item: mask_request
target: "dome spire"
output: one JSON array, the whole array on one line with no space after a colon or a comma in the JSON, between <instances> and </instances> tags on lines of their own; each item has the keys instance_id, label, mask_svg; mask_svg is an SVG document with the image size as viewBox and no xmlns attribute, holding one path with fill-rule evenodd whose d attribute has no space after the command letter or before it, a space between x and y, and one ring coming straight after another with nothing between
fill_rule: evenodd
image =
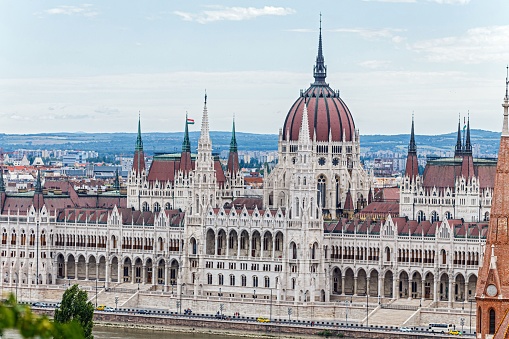
<instances>
[{"instance_id":1,"label":"dome spire","mask_svg":"<svg viewBox=\"0 0 509 339\"><path fill-rule=\"evenodd\" d=\"M314 72L315 84L325 84L326 74L326 70L327 68L324 63L324 60L322 44L322 15L320 12L320 18L319 37L318 54L316 58L316 63L314 67Z\"/></svg>"},{"instance_id":2,"label":"dome spire","mask_svg":"<svg viewBox=\"0 0 509 339\"><path fill-rule=\"evenodd\" d=\"M141 136L141 113L139 112L138 130L137 139L135 149L136 150L138 151L143 150L143 144Z\"/></svg>"}]
</instances>

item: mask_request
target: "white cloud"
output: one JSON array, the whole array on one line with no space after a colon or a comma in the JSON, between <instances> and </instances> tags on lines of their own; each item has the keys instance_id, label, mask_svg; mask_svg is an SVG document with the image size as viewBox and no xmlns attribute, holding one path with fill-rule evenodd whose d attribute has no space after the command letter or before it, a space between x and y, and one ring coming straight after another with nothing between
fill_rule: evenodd
<instances>
[{"instance_id":1,"label":"white cloud","mask_svg":"<svg viewBox=\"0 0 509 339\"><path fill-rule=\"evenodd\" d=\"M177 11L173 12L186 21L195 21L202 24L218 21L228 20L231 21L239 21L252 19L261 16L283 16L295 13L295 9L280 7L266 6L262 8L248 7L220 7L216 9L203 11L199 13L192 13Z\"/></svg>"},{"instance_id":2,"label":"white cloud","mask_svg":"<svg viewBox=\"0 0 509 339\"><path fill-rule=\"evenodd\" d=\"M337 29L328 30L333 32L348 33L357 34L365 38L370 39L376 39L385 38L393 40L395 42L400 42L405 39L401 37L395 33L406 31L403 29L399 29L387 28L377 29L355 28L339 28Z\"/></svg>"},{"instance_id":3,"label":"white cloud","mask_svg":"<svg viewBox=\"0 0 509 339\"><path fill-rule=\"evenodd\" d=\"M388 68L386 67L390 65L390 62L389 61L379 60L365 60L367 61L360 62L359 65L365 68L370 69L377 69Z\"/></svg>"},{"instance_id":4,"label":"white cloud","mask_svg":"<svg viewBox=\"0 0 509 339\"><path fill-rule=\"evenodd\" d=\"M395 3L414 3L417 1L415 0L363 0L361 1L368 2L378 2Z\"/></svg>"},{"instance_id":5,"label":"white cloud","mask_svg":"<svg viewBox=\"0 0 509 339\"><path fill-rule=\"evenodd\" d=\"M460 62L468 64L487 62L506 62L509 58L509 26L480 27L467 30L465 34L461 35L421 41L410 45L410 49L422 54L430 61L435 62Z\"/></svg>"},{"instance_id":6,"label":"white cloud","mask_svg":"<svg viewBox=\"0 0 509 339\"><path fill-rule=\"evenodd\" d=\"M464 5L469 3L471 1L469 0L427 0L433 2L440 4L449 4L456 5L454 4Z\"/></svg>"},{"instance_id":7,"label":"white cloud","mask_svg":"<svg viewBox=\"0 0 509 339\"><path fill-rule=\"evenodd\" d=\"M454 5L456 4L463 5L467 4L471 1L469 0L425 0L425 1L430 2L434 2L438 4L450 4ZM375 2L394 3L413 3L422 2L424 1L413 0L363 0L361 1L368 2Z\"/></svg>"},{"instance_id":8,"label":"white cloud","mask_svg":"<svg viewBox=\"0 0 509 339\"><path fill-rule=\"evenodd\" d=\"M89 4L84 4L77 6L70 6L64 5L53 8L43 11L45 14L52 15L69 15L67 16L78 15L88 17L93 17L99 14L95 9L94 11L93 5Z\"/></svg>"}]
</instances>

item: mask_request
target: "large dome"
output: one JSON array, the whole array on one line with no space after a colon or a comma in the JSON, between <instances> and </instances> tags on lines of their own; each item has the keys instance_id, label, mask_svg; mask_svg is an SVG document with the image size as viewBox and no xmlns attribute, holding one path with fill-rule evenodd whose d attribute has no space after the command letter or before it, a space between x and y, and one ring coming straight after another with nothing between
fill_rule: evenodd
<instances>
[{"instance_id":1,"label":"large dome","mask_svg":"<svg viewBox=\"0 0 509 339\"><path fill-rule=\"evenodd\" d=\"M289 140L294 141L298 140L299 132L301 124L303 112L303 105L307 104L310 138L320 142L328 142L331 135L331 141L352 141L355 131L355 125L351 114L348 108L339 95L339 91L333 91L325 81L326 75L326 68L322 51L322 44L321 27L320 29L318 53L314 70L314 75L315 81L306 91L302 92L300 96L291 107L286 118L283 129L283 140Z\"/></svg>"}]
</instances>

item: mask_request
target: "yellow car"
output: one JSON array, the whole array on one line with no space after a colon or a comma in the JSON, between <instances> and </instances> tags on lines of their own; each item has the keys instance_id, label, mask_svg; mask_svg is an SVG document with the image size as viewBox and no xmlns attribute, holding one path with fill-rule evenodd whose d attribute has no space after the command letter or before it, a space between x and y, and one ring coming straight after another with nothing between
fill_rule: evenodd
<instances>
[{"instance_id":1,"label":"yellow car","mask_svg":"<svg viewBox=\"0 0 509 339\"><path fill-rule=\"evenodd\" d=\"M462 335L462 332L457 330L450 330L448 334L451 335Z\"/></svg>"},{"instance_id":2,"label":"yellow car","mask_svg":"<svg viewBox=\"0 0 509 339\"><path fill-rule=\"evenodd\" d=\"M106 306L107 305L100 305L98 306L97 306L96 310L103 311L105 310Z\"/></svg>"},{"instance_id":3,"label":"yellow car","mask_svg":"<svg viewBox=\"0 0 509 339\"><path fill-rule=\"evenodd\" d=\"M262 317L258 317L257 320L257 321L263 323L267 323L271 321L267 318Z\"/></svg>"}]
</instances>

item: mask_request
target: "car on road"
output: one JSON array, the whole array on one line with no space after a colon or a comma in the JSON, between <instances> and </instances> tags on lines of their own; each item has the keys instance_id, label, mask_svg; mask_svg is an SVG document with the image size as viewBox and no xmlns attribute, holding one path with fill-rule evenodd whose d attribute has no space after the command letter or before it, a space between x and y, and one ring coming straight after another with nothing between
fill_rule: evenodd
<instances>
[{"instance_id":1,"label":"car on road","mask_svg":"<svg viewBox=\"0 0 509 339\"><path fill-rule=\"evenodd\" d=\"M98 306L97 306L96 310L103 311L105 310L106 306L107 305L100 305Z\"/></svg>"},{"instance_id":2,"label":"car on road","mask_svg":"<svg viewBox=\"0 0 509 339\"><path fill-rule=\"evenodd\" d=\"M46 303L42 302L36 302L31 305L34 307L47 307L48 305Z\"/></svg>"},{"instance_id":3,"label":"car on road","mask_svg":"<svg viewBox=\"0 0 509 339\"><path fill-rule=\"evenodd\" d=\"M462 335L462 332L457 330L450 330L448 334L451 335Z\"/></svg>"},{"instance_id":4,"label":"car on road","mask_svg":"<svg viewBox=\"0 0 509 339\"><path fill-rule=\"evenodd\" d=\"M411 332L412 330L411 328L407 327L401 327L400 326L399 331L404 332Z\"/></svg>"},{"instance_id":5,"label":"car on road","mask_svg":"<svg viewBox=\"0 0 509 339\"><path fill-rule=\"evenodd\" d=\"M105 307L103 311L108 312L114 312L115 310L114 308L110 307L106 306L108 307Z\"/></svg>"},{"instance_id":6,"label":"car on road","mask_svg":"<svg viewBox=\"0 0 509 339\"><path fill-rule=\"evenodd\" d=\"M137 310L136 313L139 314L148 314L150 313L146 310L142 309L141 310Z\"/></svg>"},{"instance_id":7,"label":"car on road","mask_svg":"<svg viewBox=\"0 0 509 339\"><path fill-rule=\"evenodd\" d=\"M271 321L267 318L263 317L258 317L257 320L257 322L266 323L270 322Z\"/></svg>"}]
</instances>

